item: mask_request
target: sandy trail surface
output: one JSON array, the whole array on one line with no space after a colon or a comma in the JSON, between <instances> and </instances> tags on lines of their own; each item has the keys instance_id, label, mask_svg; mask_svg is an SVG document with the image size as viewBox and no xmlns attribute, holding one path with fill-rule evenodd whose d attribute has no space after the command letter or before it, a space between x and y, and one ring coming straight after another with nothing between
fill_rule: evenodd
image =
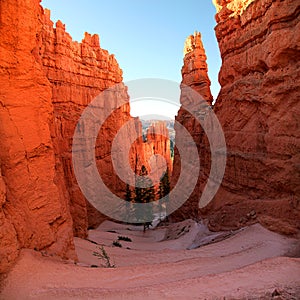
<instances>
[{"instance_id":1,"label":"sandy trail surface","mask_svg":"<svg viewBox=\"0 0 300 300\"><path fill-rule=\"evenodd\" d=\"M141 227L105 222L96 230L90 230L88 240L74 238L79 261L77 264L56 259L31 250L23 250L17 264L4 279L0 299L191 299L239 299L300 299L300 259L286 256L296 255L299 248L299 240L282 236L269 231L257 224L235 232L212 233L203 225L188 219L183 222L143 232ZM100 251L102 244L115 268L104 268L100 266L106 262L92 253ZM119 241L122 247L111 246L114 241ZM131 242L117 239L121 236L129 238Z\"/></svg>"}]
</instances>

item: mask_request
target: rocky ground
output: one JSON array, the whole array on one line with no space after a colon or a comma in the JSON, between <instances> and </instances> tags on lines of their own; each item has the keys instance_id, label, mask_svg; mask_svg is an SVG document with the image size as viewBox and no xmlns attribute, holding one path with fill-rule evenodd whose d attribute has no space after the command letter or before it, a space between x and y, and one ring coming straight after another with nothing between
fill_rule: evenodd
<instances>
[{"instance_id":1,"label":"rocky ground","mask_svg":"<svg viewBox=\"0 0 300 300\"><path fill-rule=\"evenodd\" d=\"M299 252L299 239L289 238L269 231L257 224L234 232L211 233L203 224L198 224L190 219L179 223L163 226L143 232L142 227L123 225L106 221L96 230L89 231L88 240L76 238L75 243L79 262L63 261L48 256L46 252L42 253L30 250L23 250L17 264L2 280L2 288L0 299L166 299L300 299L300 265ZM95 253L101 253L102 244L109 257L110 263L115 265L114 269L100 267L108 261L98 258ZM121 247L113 246L114 241L119 241ZM118 237L126 237L132 241L124 241Z\"/></svg>"}]
</instances>

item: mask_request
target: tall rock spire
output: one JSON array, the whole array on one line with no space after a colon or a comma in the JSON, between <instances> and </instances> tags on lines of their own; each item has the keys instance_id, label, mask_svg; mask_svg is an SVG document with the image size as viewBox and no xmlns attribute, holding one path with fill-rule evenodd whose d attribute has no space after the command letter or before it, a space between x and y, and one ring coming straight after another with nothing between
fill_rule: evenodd
<instances>
[{"instance_id":1,"label":"tall rock spire","mask_svg":"<svg viewBox=\"0 0 300 300\"><path fill-rule=\"evenodd\" d=\"M184 89L184 86L188 86L200 94L204 100L206 100L208 104L212 104L213 98L210 89L210 81L208 75L208 70L206 62L206 57L205 50L202 43L200 32L195 32L194 35L190 35L186 40L184 46L184 64L181 71L182 73L182 89L180 101L183 106L186 98L193 101L199 101L199 97L186 97ZM203 143L206 139L203 129L195 117L182 106L178 112L174 128L176 132L175 145L179 145L183 137L182 134L182 126L185 127L193 138L197 147L199 153L209 153L205 147L207 147L208 143ZM191 218L198 219L198 208L200 179L202 174L198 177L196 188L185 203L176 211L172 215L172 220L176 221L183 220L187 218ZM171 186L174 187L181 175L181 161L180 154L175 146L174 153L173 171L171 179ZM210 158L206 155L205 157L200 155L201 168L209 169L210 165ZM193 182L193 177L198 176L198 174L187 173L183 176L188 176ZM192 150L188 147L195 147L192 145L185 145L185 151L189 153ZM197 107L200 109L200 103L192 103Z\"/></svg>"},{"instance_id":2,"label":"tall rock spire","mask_svg":"<svg viewBox=\"0 0 300 300\"><path fill-rule=\"evenodd\" d=\"M211 104L213 99L210 89L210 85L211 83L208 76L208 69L206 61L207 58L205 52L201 38L201 34L196 31L194 35L190 35L186 40L184 46L184 64L181 71L182 75L182 83L193 88L195 90L202 95L203 98Z\"/></svg>"}]
</instances>

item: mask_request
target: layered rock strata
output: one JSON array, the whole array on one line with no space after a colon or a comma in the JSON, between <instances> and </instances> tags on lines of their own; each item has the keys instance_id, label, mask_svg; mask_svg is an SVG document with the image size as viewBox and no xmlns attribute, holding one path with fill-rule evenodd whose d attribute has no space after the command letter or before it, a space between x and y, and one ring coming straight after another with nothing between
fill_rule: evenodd
<instances>
[{"instance_id":1,"label":"layered rock strata","mask_svg":"<svg viewBox=\"0 0 300 300\"><path fill-rule=\"evenodd\" d=\"M0 2L1 21L0 32L0 75L1 94L0 107L0 156L2 177L1 182L1 196L0 213L1 217L0 234L1 251L0 260L0 271L5 270L15 259L20 248L30 248L38 250L47 249L48 252L75 259L72 228L72 220L69 210L69 204L65 195L66 191L62 172L57 172L55 149L51 134L51 125L54 121L54 108L52 102L52 92L50 83L45 75L37 50L41 42L41 34L43 30L43 12L38 1L22 1L10 0Z\"/></svg>"},{"instance_id":2,"label":"layered rock strata","mask_svg":"<svg viewBox=\"0 0 300 300\"><path fill-rule=\"evenodd\" d=\"M300 172L299 168L300 156L299 112L300 82L300 49L300 24L299 20L300 4L295 1L266 1L230 1L226 4L222 4L216 17L217 22L216 33L222 58L222 66L219 76L221 90L216 103L215 111L224 129L228 149L227 168L221 188L212 205L211 223L215 227L240 227L254 220L258 220L269 228L284 233L293 233L300 229L300 186Z\"/></svg>"},{"instance_id":3,"label":"layered rock strata","mask_svg":"<svg viewBox=\"0 0 300 300\"><path fill-rule=\"evenodd\" d=\"M172 171L172 167L173 163L171 159L170 146L169 132L164 121L159 121L155 122L147 129L145 137L142 136L142 124L138 120L138 130L140 138L132 145L130 157L131 157L131 165L137 175L141 170L142 166L145 167L150 177L154 182L158 182L166 169L168 169L170 175Z\"/></svg>"},{"instance_id":4,"label":"layered rock strata","mask_svg":"<svg viewBox=\"0 0 300 300\"><path fill-rule=\"evenodd\" d=\"M184 64L181 71L182 77L182 84L190 87L198 93L206 100L208 104L211 104L213 99L210 89L210 80L208 76L208 69L206 61L207 57L203 45L200 32L195 32L194 35L190 35L186 40L184 46Z\"/></svg>"},{"instance_id":5,"label":"layered rock strata","mask_svg":"<svg viewBox=\"0 0 300 300\"><path fill-rule=\"evenodd\" d=\"M175 186L181 174L181 158L178 150L176 146L180 144L181 137L180 133L182 124L187 129L189 134L192 136L200 156L200 162L201 170L210 168L210 154L205 143L202 141L206 141L206 137L200 124L192 113L186 110L185 107L186 95L189 91L185 92L185 87L189 87L195 91L200 98L205 100L209 107L212 103L213 98L210 89L210 81L208 75L208 69L206 61L207 57L202 42L200 32L196 32L186 39L184 47L184 64L181 71L182 75L182 91L180 101L182 106L178 112L174 126L176 133L175 139L174 160L173 171L171 181L171 187ZM177 211L172 214L172 221L183 220L187 218L191 218L198 219L199 215L198 202L199 202L200 184L203 179L196 171L183 175L185 176L196 177L198 180L194 190L187 201ZM190 148L195 146L191 144L184 145L184 152L191 153ZM196 97L192 97L191 101L197 101L200 99ZM200 107L200 103L195 103L196 107Z\"/></svg>"},{"instance_id":6,"label":"layered rock strata","mask_svg":"<svg viewBox=\"0 0 300 300\"><path fill-rule=\"evenodd\" d=\"M54 121L51 125L51 131L59 168L63 170L65 181L67 188L73 222L74 234L81 237L85 237L87 228L95 226L108 218L94 209L86 200L79 188L73 172L72 161L72 140L76 124L84 109L94 98L107 88L120 84L122 80L122 71L119 67L114 55L110 55L108 51L100 48L99 36L86 33L81 43L72 40L71 36L65 31L65 25L58 21L54 28L53 23L50 19L50 12L45 9L41 44L39 50L39 54L46 75L51 84L52 92L52 100L54 111ZM97 167L104 182L116 194L120 195L125 189L118 177L114 173L110 154L111 144L114 137L123 124L131 120L129 102L118 109L117 99L102 109L114 111L103 124L98 137L95 150ZM124 141L128 140L124 136Z\"/></svg>"},{"instance_id":7,"label":"layered rock strata","mask_svg":"<svg viewBox=\"0 0 300 300\"><path fill-rule=\"evenodd\" d=\"M54 27L50 17L50 12L45 9L44 23L40 53L46 74L51 84L53 95L52 100L54 108L54 123L52 127L52 134L57 156L63 170L70 201L70 208L73 220L74 235L84 237L87 229L97 226L108 217L100 213L85 199L77 184L73 171L71 149L73 134L76 124L85 107L98 95L104 90L111 87L116 87L116 94L119 87L123 90L126 103L121 106L117 99L113 99L105 105L103 113L113 111L102 125L97 140L95 148L96 163L102 180L112 193L120 197L124 197L125 184L116 173L113 166L111 152L113 140L124 124L133 120L130 115L129 98L126 94L126 89L122 84L122 71L119 67L114 55L110 55L107 50L101 49L98 35L91 35L86 33L82 43L74 42L71 37L65 30L65 26L59 20ZM169 157L168 165L171 170L170 147L164 139L157 141L158 135L153 135L147 143L138 143L138 147L129 156L135 157L134 161L136 165L131 166L137 171L142 164L148 164L147 160L153 154L160 154L164 157ZM123 136L121 140L124 144L129 143L129 137L137 134L141 126L139 120L135 120L136 125L122 131ZM161 167L158 161L153 162L156 169ZM165 148L159 146L164 142ZM104 202L110 199L103 199ZM167 145L169 150L166 152Z\"/></svg>"},{"instance_id":8,"label":"layered rock strata","mask_svg":"<svg viewBox=\"0 0 300 300\"><path fill-rule=\"evenodd\" d=\"M273 230L288 234L296 233L300 228L299 220L300 214L300 176L299 165L300 157L299 112L300 75L299 48L300 43L299 18L300 6L297 1L274 1L270 0L258 1L239 1L216 1L218 10L216 32L222 59L222 65L219 75L221 89L214 110L223 127L227 145L227 163L225 175L220 189L212 202L204 209L198 212L198 218L207 218L211 228L216 230L238 228L257 221ZM190 198L190 204L196 211L196 204L205 185L205 178L198 187L198 194ZM209 169L205 168L201 170L204 178L208 177ZM188 210L183 215L188 217ZM206 145L205 141L197 142Z\"/></svg>"},{"instance_id":9,"label":"layered rock strata","mask_svg":"<svg viewBox=\"0 0 300 300\"><path fill-rule=\"evenodd\" d=\"M0 55L0 78L1 88L0 111L0 167L0 272L5 271L17 257L20 248L30 248L69 258L76 258L73 242L73 235L86 237L88 227L96 226L107 218L88 203L80 190L74 174L72 162L72 147L74 130L82 113L95 97L106 89L117 85L115 92L118 97L109 98L101 108L104 115L109 114L101 128L96 141L95 150L96 164L102 179L111 192L119 196L124 196L125 184L115 173L112 162L111 149L114 138L123 125L134 119L130 116L129 99L126 88L122 83L122 71L113 55L100 47L99 36L86 33L81 43L75 42L65 30L65 25L59 21L54 25L50 18L50 11L42 9L38 0L19 1L7 0L0 3L1 20ZM170 154L169 144L163 139L156 140L149 132L148 146L138 146L131 155L138 159L139 163L148 157L144 152L165 156ZM123 132L122 140L125 145L131 136L135 135L141 126L139 120L135 120L136 125ZM168 160L169 170L172 165ZM122 101L117 100L121 94Z\"/></svg>"}]
</instances>

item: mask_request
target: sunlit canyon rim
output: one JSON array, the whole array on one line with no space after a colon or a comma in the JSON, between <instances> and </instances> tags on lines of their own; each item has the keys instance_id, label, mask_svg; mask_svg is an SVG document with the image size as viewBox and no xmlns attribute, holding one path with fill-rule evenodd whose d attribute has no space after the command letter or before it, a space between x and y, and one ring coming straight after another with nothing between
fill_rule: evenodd
<instances>
[{"instance_id":1,"label":"sunlit canyon rim","mask_svg":"<svg viewBox=\"0 0 300 300\"><path fill-rule=\"evenodd\" d=\"M0 272L7 271L15 263L21 249L28 248L75 260L74 236L86 238L88 228L95 227L108 218L97 211L88 203L78 187L72 168L72 137L77 122L85 107L102 91L117 84L127 103L114 111L100 130L95 151L96 162L104 182L116 195L123 196L126 186L115 173L111 160L110 151L114 136L125 123L132 119L136 124L134 130L140 134L143 128L139 119L130 117L130 106L126 88L122 83L122 72L114 56L101 48L98 35L86 34L81 43L74 42L60 20L54 25L50 18L50 12L42 8L38 0L5 0L0 2L1 23L0 30L1 95L0 102L0 164L1 168L0 189ZM210 169L210 148L205 134L193 117L183 110L179 110L176 121L186 127L198 147L201 169L196 187L186 203L169 217L172 222L186 219L205 220L211 230L237 229L257 222L274 231L288 235L296 235L300 228L300 133L299 129L300 67L299 59L300 53L299 2L291 0L280 1L262 0L234 1L217 1L216 30L222 61L219 80L222 87L213 109L223 128L227 145L227 162L225 175L218 193L207 207L199 209L198 202L208 178ZM182 82L199 92L211 105L210 82L207 73L206 57L199 33L195 33L186 40L184 63L182 70ZM166 131L165 125L157 124L149 130L147 142L140 139L132 146L129 159L132 167L139 169L144 165L148 168L147 161L152 154L163 155L172 171L169 140L155 132ZM174 167L171 181L174 185L180 172L180 159L175 148ZM102 110L117 108L119 104L113 97ZM133 132L124 132L124 144Z\"/></svg>"}]
</instances>

